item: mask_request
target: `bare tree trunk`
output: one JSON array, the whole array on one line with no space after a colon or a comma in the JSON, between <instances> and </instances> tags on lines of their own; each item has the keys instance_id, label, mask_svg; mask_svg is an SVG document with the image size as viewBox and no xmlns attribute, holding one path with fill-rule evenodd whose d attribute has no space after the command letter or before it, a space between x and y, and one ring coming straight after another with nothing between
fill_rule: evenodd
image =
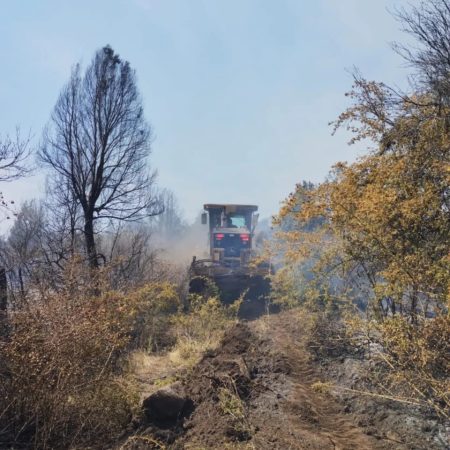
<instances>
[{"instance_id":1,"label":"bare tree trunk","mask_svg":"<svg viewBox=\"0 0 450 450\"><path fill-rule=\"evenodd\" d=\"M6 271L4 268L0 268L0 337L4 337L8 335L7 329L8 331L7 322L7 284Z\"/></svg>"},{"instance_id":2,"label":"bare tree trunk","mask_svg":"<svg viewBox=\"0 0 450 450\"><path fill-rule=\"evenodd\" d=\"M22 269L23 268L19 267L18 272L19 283L20 287L20 292L23 299L25 296L24 282L23 280Z\"/></svg>"},{"instance_id":3,"label":"bare tree trunk","mask_svg":"<svg viewBox=\"0 0 450 450\"><path fill-rule=\"evenodd\" d=\"M94 232L93 222L92 218L87 218L85 221L84 229L86 249L88 257L89 262L89 266L93 269L97 269L99 265L98 264L96 245L95 241Z\"/></svg>"}]
</instances>

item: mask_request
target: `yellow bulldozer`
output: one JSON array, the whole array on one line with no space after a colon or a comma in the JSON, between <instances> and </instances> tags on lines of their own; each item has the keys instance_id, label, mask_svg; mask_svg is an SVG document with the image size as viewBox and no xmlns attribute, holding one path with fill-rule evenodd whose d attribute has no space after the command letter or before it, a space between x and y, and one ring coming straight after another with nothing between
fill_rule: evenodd
<instances>
[{"instance_id":1,"label":"yellow bulldozer","mask_svg":"<svg viewBox=\"0 0 450 450\"><path fill-rule=\"evenodd\" d=\"M254 245L254 238L258 217L256 205L227 204L205 204L202 216L202 225L209 225L209 259L199 259L194 255L191 265L189 289L190 293L202 294L211 280L219 290L221 301L227 305L242 297L243 300L238 314L241 318L250 319L256 318L268 310L269 306L271 264L267 262L257 260Z\"/></svg>"}]
</instances>

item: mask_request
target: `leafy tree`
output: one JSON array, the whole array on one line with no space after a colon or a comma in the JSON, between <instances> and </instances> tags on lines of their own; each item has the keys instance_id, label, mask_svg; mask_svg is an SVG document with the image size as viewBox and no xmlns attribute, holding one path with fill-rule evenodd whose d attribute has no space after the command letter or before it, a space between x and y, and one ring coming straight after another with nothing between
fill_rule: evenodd
<instances>
[{"instance_id":1,"label":"leafy tree","mask_svg":"<svg viewBox=\"0 0 450 450\"><path fill-rule=\"evenodd\" d=\"M294 225L284 236L287 247L285 255L292 263L320 251L321 257L317 263L318 272L338 268L347 273L357 274L370 285L373 310L382 315L401 313L416 321L419 312L425 315L431 308L436 313L444 308L449 297L450 275L450 127L450 91L447 87L450 76L450 35L445 30L450 21L450 2L433 0L407 12L401 10L398 15L408 32L418 39L418 45L413 48L396 45L415 68L409 93L400 93L384 84L366 80L358 73L354 73L354 85L348 95L353 104L334 122L335 130L344 126L353 132L352 142L370 139L376 146L353 164L337 164L330 179L305 196L303 190L299 190L287 200L280 212L279 221L294 220ZM314 216L327 219L317 232L309 235L303 232ZM305 200L299 210L297 199L300 193Z\"/></svg>"},{"instance_id":2,"label":"leafy tree","mask_svg":"<svg viewBox=\"0 0 450 450\"><path fill-rule=\"evenodd\" d=\"M430 0L408 10L401 10L397 14L407 32L418 39L414 47L394 46L414 69L407 92L399 92L385 84L366 80L356 71L352 90L348 94L351 104L334 123L335 129L345 127L352 132L351 142L369 140L371 149L353 164L338 163L327 181L307 193L300 187L284 202L276 222L280 224L277 243L283 252L285 265L274 279L275 296L286 305L296 295L317 313L312 340L323 351L334 350L339 342L349 342L354 352L374 342L380 350L374 355L367 354L378 363L370 375L382 393L430 407L442 417L449 418L448 382L450 270L450 2L446 0ZM306 262L312 262L310 279L298 279ZM355 304L364 305L369 321L355 313ZM316 217L323 220L319 227L307 232L307 225ZM281 225L287 222L291 224L287 229Z\"/></svg>"}]
</instances>

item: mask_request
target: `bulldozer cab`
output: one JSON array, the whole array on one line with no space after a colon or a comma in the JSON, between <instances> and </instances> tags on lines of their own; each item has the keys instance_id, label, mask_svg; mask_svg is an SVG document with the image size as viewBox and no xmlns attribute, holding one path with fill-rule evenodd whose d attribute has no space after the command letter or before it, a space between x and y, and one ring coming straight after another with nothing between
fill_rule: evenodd
<instances>
[{"instance_id":1,"label":"bulldozer cab","mask_svg":"<svg viewBox=\"0 0 450 450\"><path fill-rule=\"evenodd\" d=\"M208 215L209 229L210 253L210 258L214 261L236 265L243 265L247 263L250 257L252 246L254 230L256 226L257 216L256 212L258 207L254 205L220 204L205 204L204 208Z\"/></svg>"}]
</instances>

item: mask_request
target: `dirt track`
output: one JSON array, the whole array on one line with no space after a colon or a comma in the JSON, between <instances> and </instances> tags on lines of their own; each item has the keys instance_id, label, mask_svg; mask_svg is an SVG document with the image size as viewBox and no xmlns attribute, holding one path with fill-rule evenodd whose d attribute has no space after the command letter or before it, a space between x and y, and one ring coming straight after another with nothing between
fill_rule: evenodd
<instances>
[{"instance_id":1,"label":"dirt track","mask_svg":"<svg viewBox=\"0 0 450 450\"><path fill-rule=\"evenodd\" d=\"M271 402L259 401L260 407L265 410L263 415L258 408L253 415L253 421L259 421L265 416L260 428L261 433L257 433L254 439L255 448L328 449L376 449L393 448L391 446L365 434L363 430L354 425L342 412L342 407L327 395L317 392L310 386L319 380L302 341L294 338L299 335L298 328L292 329L295 324L284 314L271 317L264 322L255 322L251 326L255 333L269 340L272 353L286 356L290 369L282 383L285 392L280 400L278 408L266 408Z\"/></svg>"},{"instance_id":2,"label":"dirt track","mask_svg":"<svg viewBox=\"0 0 450 450\"><path fill-rule=\"evenodd\" d=\"M385 449L435 449L446 448L421 438L420 430L413 438L394 424L396 434L393 439L384 425L377 430L377 423L366 427L361 415L348 413L348 407L330 394L317 392L312 385L323 378L316 361L312 359L307 349L301 323L294 313L286 312L246 323L239 323L226 333L221 346L205 356L183 380L184 391L194 405L194 409L176 423L164 427L160 430L150 427L152 435L165 442L168 449L340 449L344 450ZM384 409L380 403L376 408Z\"/></svg>"}]
</instances>

